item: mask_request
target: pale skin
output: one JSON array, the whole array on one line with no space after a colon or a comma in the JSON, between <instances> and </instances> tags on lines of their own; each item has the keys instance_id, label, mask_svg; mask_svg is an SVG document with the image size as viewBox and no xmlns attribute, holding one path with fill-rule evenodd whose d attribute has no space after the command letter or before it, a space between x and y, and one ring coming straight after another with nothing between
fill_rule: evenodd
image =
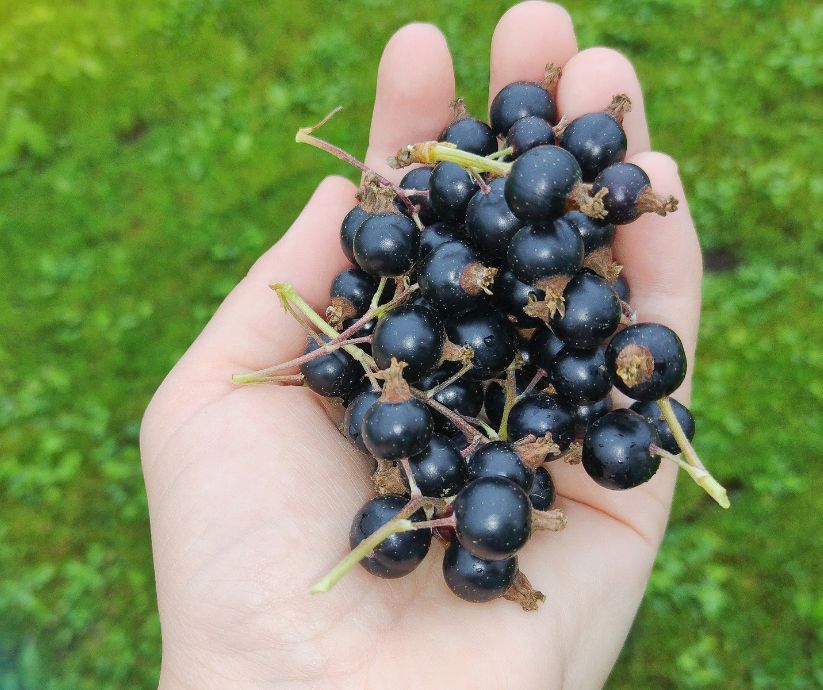
<instances>
[{"instance_id":1,"label":"pale skin","mask_svg":"<svg viewBox=\"0 0 823 690\"><path fill-rule=\"evenodd\" d=\"M258 369L300 354L305 343L305 332L281 308L268 284L289 281L321 313L328 301L328 283L347 264L337 244L340 221L355 202L355 185L340 177L324 179L286 235L254 264L159 388L145 415L141 435L163 641L161 688L421 688L598 688L605 684L638 609L667 521L678 468L665 461L652 481L632 491L610 492L591 481L580 466L549 465L569 524L564 533L537 533L519 556L522 569L547 598L537 613L526 613L507 600L480 605L461 602L446 588L441 573L442 548L435 543L423 564L405 579L379 580L356 567L329 594L308 595L309 586L346 553L351 516L373 494L365 460L341 435L316 397L305 388L232 385L231 373ZM651 149L638 76L624 56L603 47L578 51L571 19L561 6L526 1L503 15L492 39L490 97L511 80L540 80L546 62L564 67L557 90L559 111L570 118L605 107L614 93L627 92L635 106L624 122L629 144L628 158L648 172L655 190L679 198L679 211L664 218L648 215L618 231L615 250L629 280L639 320L663 322L681 335L692 366L699 318L702 267L699 246L675 162ZM399 30L387 44L380 64L367 163L396 182L403 175L384 164L401 145L433 138L449 120L448 104L455 96L451 58L443 35L432 25L414 24ZM690 377L674 396L688 405Z\"/></svg>"}]
</instances>

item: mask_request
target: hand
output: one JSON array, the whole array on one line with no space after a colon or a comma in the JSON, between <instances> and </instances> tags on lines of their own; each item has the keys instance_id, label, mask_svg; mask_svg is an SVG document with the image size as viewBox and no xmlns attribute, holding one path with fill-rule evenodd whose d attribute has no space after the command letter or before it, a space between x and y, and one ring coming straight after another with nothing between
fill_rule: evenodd
<instances>
[{"instance_id":1,"label":"hand","mask_svg":"<svg viewBox=\"0 0 823 690\"><path fill-rule=\"evenodd\" d=\"M144 417L141 444L149 503L163 645L161 688L311 687L600 688L614 664L639 605L669 513L677 468L665 461L651 482L628 492L607 491L590 480L581 467L555 463L551 468L569 524L564 533L537 533L520 557L521 568L548 599L537 613L525 613L506 600L476 606L453 597L443 582L438 544L415 572L402 580L378 580L356 567L329 593L310 597L308 587L346 552L352 515L372 494L367 462L337 431L318 399L306 389L269 386L235 387L229 379L234 372L257 369L299 355L306 341L303 331L282 309L268 286L272 281L289 281L319 310L327 305L330 279L347 264L338 247L339 222L354 203L355 186L340 177L324 179L288 233L251 268L158 390ZM665 218L647 215L618 233L615 250L629 280L639 319L663 322L680 334L692 365L699 315L701 254L675 164L665 155L651 152L640 87L631 64L618 53L601 47L578 52L571 19L560 6L528 1L509 10L499 22L492 41L490 97L511 80L540 80L546 62L564 66L557 93L560 112L572 118L605 107L614 93L627 92L635 107L624 121L629 143L628 158L647 171L657 192L676 195L680 210ZM405 26L390 40L381 59L367 164L396 181L400 178L384 161L402 145L433 138L447 122L455 88L451 60L443 35L430 25ZM676 396L688 403L689 378Z\"/></svg>"}]
</instances>

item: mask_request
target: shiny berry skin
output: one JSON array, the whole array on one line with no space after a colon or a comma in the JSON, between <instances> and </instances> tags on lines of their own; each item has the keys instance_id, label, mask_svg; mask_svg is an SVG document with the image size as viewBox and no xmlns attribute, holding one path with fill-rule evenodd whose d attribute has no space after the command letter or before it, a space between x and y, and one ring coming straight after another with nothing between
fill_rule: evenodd
<instances>
[{"instance_id":1,"label":"shiny berry skin","mask_svg":"<svg viewBox=\"0 0 823 690\"><path fill-rule=\"evenodd\" d=\"M500 441L493 441L482 446L476 450L468 460L468 473L470 481L484 477L503 477L512 481L527 493L531 490L534 479L534 472L524 464L522 460L511 443Z\"/></svg>"},{"instance_id":2,"label":"shiny berry skin","mask_svg":"<svg viewBox=\"0 0 823 690\"><path fill-rule=\"evenodd\" d=\"M584 270L577 273L569 282L563 292L565 309L563 314L556 312L551 319L551 328L558 338L571 347L580 348L595 348L614 333L620 323L622 311L619 299L609 283L591 271Z\"/></svg>"},{"instance_id":3,"label":"shiny berry skin","mask_svg":"<svg viewBox=\"0 0 823 690\"><path fill-rule=\"evenodd\" d=\"M611 411L613 407L610 396L606 396L600 400L590 403L577 406L574 413L576 435L581 438L585 433L588 425Z\"/></svg>"},{"instance_id":4,"label":"shiny berry skin","mask_svg":"<svg viewBox=\"0 0 823 690\"><path fill-rule=\"evenodd\" d=\"M368 450L374 457L389 460L397 460L420 453L429 445L433 432L432 416L427 405L415 397L399 402L376 401L364 414L362 426L362 440Z\"/></svg>"},{"instance_id":5,"label":"shiny berry skin","mask_svg":"<svg viewBox=\"0 0 823 690\"><path fill-rule=\"evenodd\" d=\"M514 149L509 158L515 159L525 152L538 146L555 144L554 132L551 124L542 118L535 116L529 116L520 119L513 124L507 133L505 146Z\"/></svg>"},{"instance_id":6,"label":"shiny berry skin","mask_svg":"<svg viewBox=\"0 0 823 690\"><path fill-rule=\"evenodd\" d=\"M556 494L554 484L550 474L545 467L540 467L535 470L535 478L529 496L533 508L537 510L546 510L550 509L554 502Z\"/></svg>"},{"instance_id":7,"label":"shiny berry skin","mask_svg":"<svg viewBox=\"0 0 823 690\"><path fill-rule=\"evenodd\" d=\"M467 379L464 375L433 395L433 399L450 409L468 417L477 417L483 405L483 390L481 382ZM445 381L456 372L457 363L449 362L442 365L429 374L417 381L416 386L419 390L427 391ZM450 421L436 411L432 411L435 428L439 433L452 434L457 430Z\"/></svg>"},{"instance_id":8,"label":"shiny berry skin","mask_svg":"<svg viewBox=\"0 0 823 690\"><path fill-rule=\"evenodd\" d=\"M420 239L420 231L412 220L406 216L396 213L380 213L367 218L356 231L353 244L355 260L359 266L372 275L384 277L395 277L403 275L411 269L417 259Z\"/></svg>"},{"instance_id":9,"label":"shiny berry skin","mask_svg":"<svg viewBox=\"0 0 823 690\"><path fill-rule=\"evenodd\" d=\"M579 163L584 181L591 182L606 167L624 160L627 149L627 141L625 132L622 126L615 118L604 112L585 114L571 122L564 131L559 144L573 155Z\"/></svg>"},{"instance_id":10,"label":"shiny berry skin","mask_svg":"<svg viewBox=\"0 0 823 690\"><path fill-rule=\"evenodd\" d=\"M543 327L535 332L530 341L530 345L533 364L548 373L551 368L555 358L565 345L550 329Z\"/></svg>"},{"instance_id":11,"label":"shiny berry skin","mask_svg":"<svg viewBox=\"0 0 823 690\"><path fill-rule=\"evenodd\" d=\"M584 245L579 233L572 224L561 218L553 223L523 226L513 237L507 253L507 262L519 280L529 284L535 284L539 279L561 275L573 275L581 268L584 257Z\"/></svg>"},{"instance_id":12,"label":"shiny berry skin","mask_svg":"<svg viewBox=\"0 0 823 690\"><path fill-rule=\"evenodd\" d=\"M467 207L472 197L479 188L468 172L459 165L451 162L441 162L436 165L429 180L430 200L433 209L439 219L447 222L461 224L465 221Z\"/></svg>"},{"instance_id":13,"label":"shiny berry skin","mask_svg":"<svg viewBox=\"0 0 823 690\"><path fill-rule=\"evenodd\" d=\"M402 375L408 382L413 382L429 373L437 366L442 354L445 341L445 329L442 321L433 311L417 305L402 305L389 312L380 319L374 333L372 344L372 355L379 368L384 369L388 368L392 358L407 363Z\"/></svg>"},{"instance_id":14,"label":"shiny berry skin","mask_svg":"<svg viewBox=\"0 0 823 690\"><path fill-rule=\"evenodd\" d=\"M340 241L342 250L347 259L353 263L357 263L355 258L353 246L355 233L366 219L373 215L363 209L360 205L356 205L345 216L341 226L340 235Z\"/></svg>"},{"instance_id":15,"label":"shiny berry skin","mask_svg":"<svg viewBox=\"0 0 823 690\"><path fill-rule=\"evenodd\" d=\"M650 446L659 444L659 440L655 427L641 415L631 410L619 409L605 415L590 425L584 439L582 453L582 462L586 471L598 484L611 489L626 489L635 487L648 481L656 472L661 459L650 451Z\"/></svg>"},{"instance_id":16,"label":"shiny berry skin","mask_svg":"<svg viewBox=\"0 0 823 690\"><path fill-rule=\"evenodd\" d=\"M491 298L492 303L503 313L519 328L536 328L543 325L543 321L535 317L529 316L522 310L530 303L530 294L537 301L544 299L545 293L541 290L519 280L514 273L508 266L504 266L497 275L492 288L493 294Z\"/></svg>"},{"instance_id":17,"label":"shiny berry skin","mask_svg":"<svg viewBox=\"0 0 823 690\"><path fill-rule=\"evenodd\" d=\"M346 398L360 383L363 377L363 370L360 364L341 348L315 358L302 364L300 370L303 375L305 385L314 392L325 397L339 397ZM307 354L314 351L319 347L313 337L309 342L305 352ZM329 341L328 336L320 336L324 343Z\"/></svg>"},{"instance_id":18,"label":"shiny berry skin","mask_svg":"<svg viewBox=\"0 0 823 690\"><path fill-rule=\"evenodd\" d=\"M498 430L502 419L502 415L505 403L505 392L503 387L498 381L490 381L486 388L484 396L484 410L492 427ZM515 381L515 388L517 395L521 395L533 377L533 372L525 372L520 370L516 372Z\"/></svg>"},{"instance_id":19,"label":"shiny berry skin","mask_svg":"<svg viewBox=\"0 0 823 690\"><path fill-rule=\"evenodd\" d=\"M639 401L657 400L672 393L679 388L685 377L687 368L686 356L681 340L674 331L664 325L655 323L640 323L628 327L616 334L612 339L606 351L606 359L608 367L613 374L614 384L619 390L629 397ZM621 353L627 353L632 350L625 350L630 346L638 346L650 354L653 362L653 369L647 381L634 385L628 385L619 374Z\"/></svg>"},{"instance_id":20,"label":"shiny berry skin","mask_svg":"<svg viewBox=\"0 0 823 690\"><path fill-rule=\"evenodd\" d=\"M617 163L606 168L596 176L592 188L592 193L596 193L602 188L608 188L608 193L603 199L604 207L607 212L606 219L611 223L620 225L630 223L639 217L640 213L637 208L637 202L641 192L650 187L650 181L646 173L639 167L630 163Z\"/></svg>"},{"instance_id":21,"label":"shiny berry skin","mask_svg":"<svg viewBox=\"0 0 823 690\"><path fill-rule=\"evenodd\" d=\"M549 395L545 393L529 393L513 406L509 416L508 425L509 439L518 440L532 434L539 438L543 437L547 433L551 433L553 440L561 450L566 450L574 439L574 407L563 401L559 397Z\"/></svg>"},{"instance_id":22,"label":"shiny berry skin","mask_svg":"<svg viewBox=\"0 0 823 690\"><path fill-rule=\"evenodd\" d=\"M443 568L444 579L453 593L463 600L476 603L489 601L499 598L511 587L518 572L517 556L499 560L487 560L476 557L459 543L458 539L451 539L444 553Z\"/></svg>"},{"instance_id":23,"label":"shiny berry skin","mask_svg":"<svg viewBox=\"0 0 823 690\"><path fill-rule=\"evenodd\" d=\"M429 549L432 535L428 528L392 534L384 540L365 558L359 562L368 572L379 577L390 579L402 577L413 571L424 559ZM376 496L368 502L355 514L350 533L350 545L353 549L362 541L388 522L404 507L407 501L405 497L393 495ZM424 510L420 509L409 518L414 522L426 521Z\"/></svg>"},{"instance_id":24,"label":"shiny berry skin","mask_svg":"<svg viewBox=\"0 0 823 690\"><path fill-rule=\"evenodd\" d=\"M573 210L566 213L562 218L572 223L579 233L583 241L585 253L590 253L604 247L611 246L614 240L616 229L612 223L591 218L580 211Z\"/></svg>"},{"instance_id":25,"label":"shiny berry skin","mask_svg":"<svg viewBox=\"0 0 823 690\"><path fill-rule=\"evenodd\" d=\"M630 296L631 296L629 283L625 276L621 273L613 287L616 293L621 300L626 303L630 303Z\"/></svg>"},{"instance_id":26,"label":"shiny berry skin","mask_svg":"<svg viewBox=\"0 0 823 690\"><path fill-rule=\"evenodd\" d=\"M509 84L501 89L492 101L490 108L490 124L495 135L505 136L516 121L528 116L537 116L551 123L556 121L557 117L556 105L552 94L538 83L521 81Z\"/></svg>"},{"instance_id":27,"label":"shiny berry skin","mask_svg":"<svg viewBox=\"0 0 823 690\"><path fill-rule=\"evenodd\" d=\"M509 244L513 236L523 226L523 221L517 218L510 210L504 196L505 178L499 177L489 183L489 193L479 189L469 202L466 213L466 235L477 250L484 262L493 266L499 266L505 261Z\"/></svg>"},{"instance_id":28,"label":"shiny berry skin","mask_svg":"<svg viewBox=\"0 0 823 690\"><path fill-rule=\"evenodd\" d=\"M480 258L470 245L460 240L455 240L442 244L426 256L418 267L417 280L421 294L439 312L445 315L454 315L463 313L481 305L486 301L486 295L478 285L477 280L472 278L472 269L483 273L485 268L480 261Z\"/></svg>"},{"instance_id":29,"label":"shiny berry skin","mask_svg":"<svg viewBox=\"0 0 823 690\"><path fill-rule=\"evenodd\" d=\"M408 172L401 180L400 185L401 189L428 190L432 171L432 167L423 166L414 169ZM423 224L427 226L433 223L438 219L432 207L428 195L420 196L413 195L408 198L413 204L419 207L418 216ZM396 202L397 209L403 213L407 212L406 206L398 199Z\"/></svg>"},{"instance_id":30,"label":"shiny berry skin","mask_svg":"<svg viewBox=\"0 0 823 690\"><path fill-rule=\"evenodd\" d=\"M556 146L539 146L525 152L513 162L505 183L505 198L513 213L519 218L527 222L544 222L556 219L564 213L567 198L575 186L581 179L580 167L575 159L568 151Z\"/></svg>"},{"instance_id":31,"label":"shiny berry skin","mask_svg":"<svg viewBox=\"0 0 823 690\"><path fill-rule=\"evenodd\" d=\"M489 306L482 306L457 318L449 319L446 323L446 332L450 341L459 346L470 345L473 350L472 368L464 375L471 380L483 380L491 378L504 370L514 357L516 345L516 334L514 328L500 312Z\"/></svg>"},{"instance_id":32,"label":"shiny berry skin","mask_svg":"<svg viewBox=\"0 0 823 690\"><path fill-rule=\"evenodd\" d=\"M446 437L435 434L425 450L409 458L409 465L416 483L422 494L427 497L442 498L457 494L467 482L468 473L466 463L460 453Z\"/></svg>"},{"instance_id":33,"label":"shiny berry skin","mask_svg":"<svg viewBox=\"0 0 823 690\"><path fill-rule=\"evenodd\" d=\"M350 268L341 272L333 279L330 289L330 298L336 297L344 299L354 308L354 314L349 315L350 318L356 318L365 314L368 309L377 287L377 281L366 272L358 268Z\"/></svg>"},{"instance_id":34,"label":"shiny berry skin","mask_svg":"<svg viewBox=\"0 0 823 690\"><path fill-rule=\"evenodd\" d=\"M425 258L429 253L443 244L452 241L464 239L464 232L461 227L438 221L424 228L421 232L420 246L418 255L419 259Z\"/></svg>"},{"instance_id":35,"label":"shiny berry skin","mask_svg":"<svg viewBox=\"0 0 823 690\"><path fill-rule=\"evenodd\" d=\"M488 156L498 150L497 138L488 125L480 120L470 117L464 117L451 123L441 134L437 140L454 144L457 148L481 156Z\"/></svg>"},{"instance_id":36,"label":"shiny berry skin","mask_svg":"<svg viewBox=\"0 0 823 690\"><path fill-rule=\"evenodd\" d=\"M605 352L603 348L587 349L574 349L566 347L556 355L549 374L550 380L560 398L575 406L592 403L602 399L608 394L612 386L612 379L605 360Z\"/></svg>"},{"instance_id":37,"label":"shiny berry skin","mask_svg":"<svg viewBox=\"0 0 823 690\"><path fill-rule=\"evenodd\" d=\"M530 538L532 518L530 502L525 492L510 480L500 477L484 477L471 482L459 492L454 502L455 530L461 545L474 555L487 560L499 560L512 557Z\"/></svg>"},{"instance_id":38,"label":"shiny berry skin","mask_svg":"<svg viewBox=\"0 0 823 690\"><path fill-rule=\"evenodd\" d=\"M635 402L630 409L642 415L656 428L659 438L659 447L673 454L680 454L681 450L671 431L671 429L662 414L657 401ZM695 433L695 421L689 409L674 399L669 399L674 413L685 435L691 442Z\"/></svg>"},{"instance_id":39,"label":"shiny berry skin","mask_svg":"<svg viewBox=\"0 0 823 690\"><path fill-rule=\"evenodd\" d=\"M361 436L363 418L370 407L380 398L381 392L369 389L359 394L351 401L346 409L342 425L344 433L349 440L353 442L356 447L364 453L368 452Z\"/></svg>"}]
</instances>

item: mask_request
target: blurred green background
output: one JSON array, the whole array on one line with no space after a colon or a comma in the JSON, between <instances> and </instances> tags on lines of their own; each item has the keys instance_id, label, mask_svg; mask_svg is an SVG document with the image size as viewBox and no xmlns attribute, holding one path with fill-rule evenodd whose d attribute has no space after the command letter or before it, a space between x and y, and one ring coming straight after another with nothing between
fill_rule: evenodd
<instances>
[{"instance_id":1,"label":"blurred green background","mask_svg":"<svg viewBox=\"0 0 823 690\"><path fill-rule=\"evenodd\" d=\"M159 645L146 507L136 444L141 413L156 386L253 259L282 234L324 174L352 172L328 156L293 143L294 132L340 102L347 108L323 133L359 155L365 148L377 63L383 43L400 24L420 18L441 25L455 54L458 88L475 112L483 113L492 27L509 2L232 2L228 0L0 0L0 615L0 688L136 688L156 685ZM820 165L823 107L823 7L804 1L684 0L576 0L570 5L582 47L608 43L626 52L643 79L655 146L679 159L706 255L708 273L693 407L699 422L698 448L731 491L734 510L723 514L686 480L681 482L669 531L635 627L609 684L614 688L802 688L823 686L823 503L819 496L823 458L823 178Z\"/></svg>"}]
</instances>

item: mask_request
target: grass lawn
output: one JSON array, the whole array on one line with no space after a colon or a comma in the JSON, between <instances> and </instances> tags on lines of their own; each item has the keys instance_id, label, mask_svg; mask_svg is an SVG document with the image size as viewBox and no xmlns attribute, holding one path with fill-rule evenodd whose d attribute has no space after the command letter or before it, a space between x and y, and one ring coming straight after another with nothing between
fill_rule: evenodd
<instances>
[{"instance_id":1,"label":"grass lawn","mask_svg":"<svg viewBox=\"0 0 823 690\"><path fill-rule=\"evenodd\" d=\"M327 156L293 143L294 132L340 102L347 108L323 133L358 154L364 151L379 53L394 29L412 19L435 21L444 29L455 55L459 90L475 113L484 111L490 32L507 3L497 2L230 2L226 0L0 0L0 534L0 689L149 688L157 683L159 643L146 507L136 442L141 414L156 386L251 262L285 230L324 174L352 172ZM693 409L698 421L697 446L732 494L733 510L723 514L686 480L679 487L672 522L635 627L609 684L613 688L805 688L823 685L823 596L821 592L823 424L823 179L819 160L823 121L823 7L798 0L576 0L571 6L581 46L613 45L632 58L643 81L655 147L678 158L706 255L707 275Z\"/></svg>"}]
</instances>

